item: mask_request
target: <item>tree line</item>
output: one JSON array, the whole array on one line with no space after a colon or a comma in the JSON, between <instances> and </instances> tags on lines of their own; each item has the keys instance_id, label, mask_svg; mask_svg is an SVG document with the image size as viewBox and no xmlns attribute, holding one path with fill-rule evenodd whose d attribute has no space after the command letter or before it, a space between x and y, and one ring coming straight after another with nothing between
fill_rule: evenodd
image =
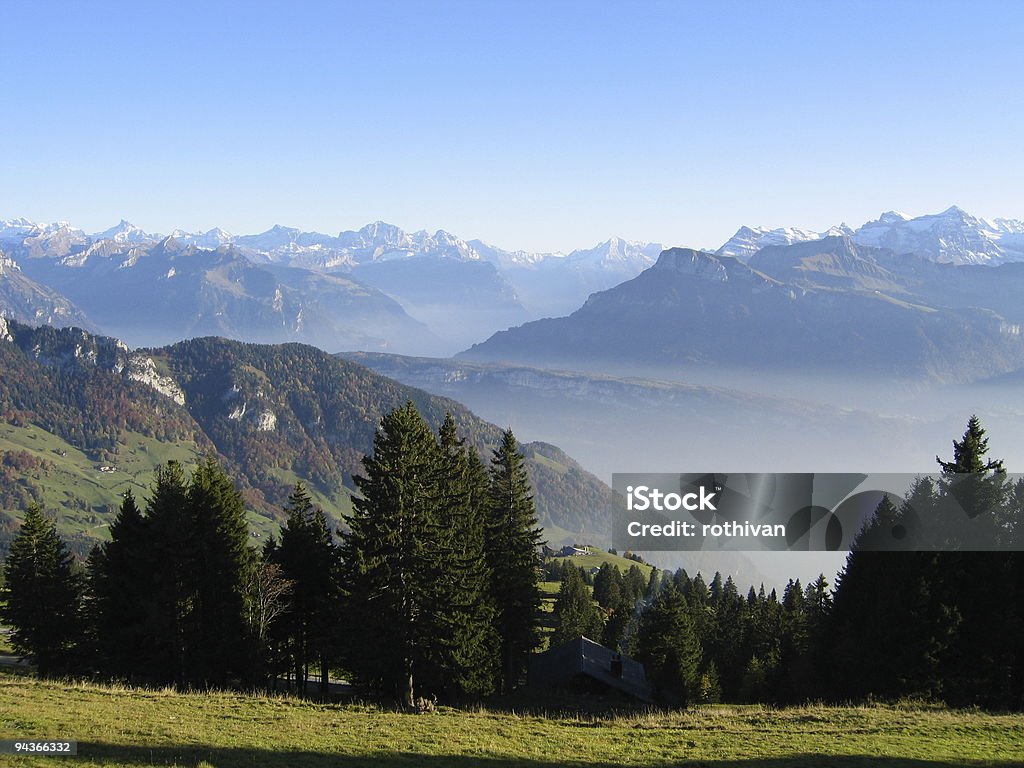
<instances>
[{"instance_id":1,"label":"tree line","mask_svg":"<svg viewBox=\"0 0 1024 768\"><path fill-rule=\"evenodd\" d=\"M110 540L93 550L83 568L76 568L54 525L37 506L31 504L5 564L2 619L11 626L14 649L34 659L39 675L87 674L145 684L200 688L229 686L262 687L285 675L303 692L310 674L318 672L324 690L331 670L341 670L359 689L412 706L425 695L456 699L512 690L523 680L527 654L537 645L540 598L536 555L541 536L523 458L511 429L505 432L488 465L459 438L450 414L435 435L411 402L384 416L362 474L345 530L335 533L300 483L290 496L280 534L258 551L251 547L242 497L221 466L212 457L202 461L189 478L175 461L160 468L144 509L127 493L110 530Z\"/></svg>"},{"instance_id":2,"label":"tree line","mask_svg":"<svg viewBox=\"0 0 1024 768\"><path fill-rule=\"evenodd\" d=\"M952 460L939 460L940 480L919 479L899 505L884 496L868 525L859 534L833 589L822 574L808 586L791 579L781 595L752 587L742 596L733 580L717 573L708 585L700 573L654 571L642 592L632 568L626 578L615 568L603 567L593 580L593 596L585 587L586 574L566 562L554 611L555 637L559 640L585 635L640 659L665 702L684 704L709 701L794 703L811 700L851 701L916 697L956 704L1018 709L1024 706L1024 558L1020 551L971 551L956 521L971 518L973 529L986 528L984 535L1011 550L1024 548L1024 481L1009 483L1001 461L987 458L988 442L979 420L972 416L961 439L954 441ZM933 522L925 538L947 548L943 551L883 551L886 540L920 526L921 517ZM942 513L954 501L968 516Z\"/></svg>"},{"instance_id":3,"label":"tree line","mask_svg":"<svg viewBox=\"0 0 1024 768\"><path fill-rule=\"evenodd\" d=\"M751 587L743 596L732 578L653 570L647 578L635 563L625 573L607 563L593 574L560 557L542 564L538 556L541 535L522 456L509 430L487 464L461 440L450 415L435 434L410 402L383 417L343 531L334 532L301 484L290 494L281 531L259 551L250 546L241 496L215 460L204 460L189 478L174 462L160 469L144 509L127 494L105 544L93 550L83 569L75 567L52 522L31 505L4 568L3 613L17 651L33 656L40 674L82 673L146 684L262 687L287 676L299 691L316 674L325 693L333 669L368 694L413 706L425 695L455 701L511 691L523 681L528 654L540 646L540 579L561 581L554 608L552 646L584 635L641 660L663 703L679 705L716 701L794 703L810 700L922 697L962 705L1020 708L1024 702L1024 568L1019 552L894 552L867 546L901 527L912 528L920 511L955 499L963 509L990 522L996 539L1019 549L1024 528L1024 483L1009 483L1001 462L987 458L987 438L977 418L972 418L936 483L922 478L898 505L885 498L856 541L833 588L822 575L806 586L792 579L781 594Z\"/></svg>"}]
</instances>

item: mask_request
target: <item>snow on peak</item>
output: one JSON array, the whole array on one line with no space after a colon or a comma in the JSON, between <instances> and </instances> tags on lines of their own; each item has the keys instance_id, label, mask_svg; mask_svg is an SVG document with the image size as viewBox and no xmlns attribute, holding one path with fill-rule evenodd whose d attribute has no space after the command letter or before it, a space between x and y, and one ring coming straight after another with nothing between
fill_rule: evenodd
<instances>
[{"instance_id":1,"label":"snow on peak","mask_svg":"<svg viewBox=\"0 0 1024 768\"><path fill-rule=\"evenodd\" d=\"M148 233L124 219L121 219L120 223L104 231L91 235L92 239L97 240L113 240L120 243L131 243L154 242L161 240L161 235Z\"/></svg>"}]
</instances>

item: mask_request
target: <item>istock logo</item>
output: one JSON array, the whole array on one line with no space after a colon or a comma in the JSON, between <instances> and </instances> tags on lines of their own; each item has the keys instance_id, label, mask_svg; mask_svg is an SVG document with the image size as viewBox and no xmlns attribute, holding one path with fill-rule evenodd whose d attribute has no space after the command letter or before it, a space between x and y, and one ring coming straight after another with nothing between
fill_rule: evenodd
<instances>
[{"instance_id":1,"label":"istock logo","mask_svg":"<svg viewBox=\"0 0 1024 768\"><path fill-rule=\"evenodd\" d=\"M717 511L714 502L717 491L708 492L702 485L699 489L699 493L693 492L684 494L672 493L665 493L657 489L651 489L647 486L627 486L627 511L645 511L649 509L657 511L675 511L682 509L689 511Z\"/></svg>"}]
</instances>

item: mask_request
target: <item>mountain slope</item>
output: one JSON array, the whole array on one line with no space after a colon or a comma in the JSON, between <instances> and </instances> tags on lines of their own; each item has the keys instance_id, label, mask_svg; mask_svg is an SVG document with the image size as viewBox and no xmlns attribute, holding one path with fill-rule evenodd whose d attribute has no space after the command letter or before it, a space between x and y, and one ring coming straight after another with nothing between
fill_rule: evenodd
<instances>
[{"instance_id":1,"label":"mountain slope","mask_svg":"<svg viewBox=\"0 0 1024 768\"><path fill-rule=\"evenodd\" d=\"M55 287L77 302L104 331L123 337L132 344L161 344L191 336L214 334L264 343L298 340L336 350L359 348L390 348L389 339L406 339L412 344L430 338L425 328L407 316L398 304L377 291L343 276L324 275L296 269L273 269L253 263L231 245L208 251L167 238L156 244L137 245L105 240L57 258L24 259L22 268L40 282Z\"/></svg>"},{"instance_id":2,"label":"mountain slope","mask_svg":"<svg viewBox=\"0 0 1024 768\"><path fill-rule=\"evenodd\" d=\"M920 305L876 291L820 289L779 280L733 259L685 249L663 251L656 265L632 280L594 296L569 317L534 322L499 333L461 354L467 359L584 365L603 364L619 367L640 364L669 368L710 367L941 379L966 380L1016 368L1024 358L1024 347L1018 330L993 311L984 309L946 309Z\"/></svg>"},{"instance_id":3,"label":"mountain slope","mask_svg":"<svg viewBox=\"0 0 1024 768\"><path fill-rule=\"evenodd\" d=\"M85 314L68 299L52 289L38 283L26 276L15 261L7 256L0 249L0 315L17 321L31 323L41 323L58 326L76 325L82 327L92 327Z\"/></svg>"},{"instance_id":4,"label":"mountain slope","mask_svg":"<svg viewBox=\"0 0 1024 768\"><path fill-rule=\"evenodd\" d=\"M392 381L362 366L301 344L265 346L212 338L197 339L158 349L132 351L121 342L72 329L35 328L0 320L0 410L6 423L15 427L34 425L88 455L90 461L120 468L137 450L134 435L168 444L192 445L195 451L214 451L222 457L243 490L248 504L263 515L275 517L295 480L304 479L334 516L348 508L353 474L361 472L361 457L369 451L382 414L411 399L435 427L449 410L470 442L484 452L498 443L500 429L476 417L462 405ZM524 445L542 524L569 531L603 527L610 509L610 490L555 447L543 444ZM107 507L90 510L108 520L117 498L111 497ZM45 484L45 477L30 472L27 480ZM78 502L69 498L62 506L73 509Z\"/></svg>"}]
</instances>

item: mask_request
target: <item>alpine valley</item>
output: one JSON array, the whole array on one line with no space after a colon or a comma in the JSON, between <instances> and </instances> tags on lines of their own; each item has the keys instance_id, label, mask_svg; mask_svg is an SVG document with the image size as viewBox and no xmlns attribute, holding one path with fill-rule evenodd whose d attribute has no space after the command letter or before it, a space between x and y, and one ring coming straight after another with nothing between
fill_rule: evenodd
<instances>
[{"instance_id":1,"label":"alpine valley","mask_svg":"<svg viewBox=\"0 0 1024 768\"><path fill-rule=\"evenodd\" d=\"M916 218L889 211L857 228L841 224L822 230L744 226L718 248L697 249L615 238L565 254L509 250L440 230L411 232L380 222L330 235L277 226L259 234L237 235L224 231L149 233L125 222L90 234L65 222L42 225L21 218L0 222L0 358L1 468L6 474L0 508L11 513L36 494L63 514L80 545L101 536L115 495L131 485L145 489L153 467L170 457L188 461L207 451L221 455L244 488L254 533L268 534L291 484L305 479L319 504L336 518L347 509L356 474L383 412L411 398L434 426L450 409L472 443L485 450L508 424L524 442L543 523L552 542L606 541L612 471L931 471L932 459L917 447L940 444L963 422L965 405L1000 426L992 434L1008 464L1023 464L1024 413L1017 393L1024 374L1024 221L980 219L956 207Z\"/></svg>"}]
</instances>

